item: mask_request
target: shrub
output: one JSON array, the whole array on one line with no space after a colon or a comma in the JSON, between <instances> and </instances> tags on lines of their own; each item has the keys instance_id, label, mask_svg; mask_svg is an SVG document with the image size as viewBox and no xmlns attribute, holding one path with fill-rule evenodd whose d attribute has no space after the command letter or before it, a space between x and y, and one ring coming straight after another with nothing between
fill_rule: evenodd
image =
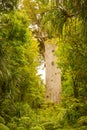
<instances>
[{"instance_id":1,"label":"shrub","mask_svg":"<svg viewBox=\"0 0 87 130\"><path fill-rule=\"evenodd\" d=\"M39 126L34 126L36 127L33 127L29 130L44 130Z\"/></svg>"},{"instance_id":2,"label":"shrub","mask_svg":"<svg viewBox=\"0 0 87 130\"><path fill-rule=\"evenodd\" d=\"M17 128L17 124L14 122L10 122L6 125L12 130L16 130Z\"/></svg>"},{"instance_id":3,"label":"shrub","mask_svg":"<svg viewBox=\"0 0 87 130\"><path fill-rule=\"evenodd\" d=\"M87 130L87 126L82 126L82 127L77 130Z\"/></svg>"},{"instance_id":4,"label":"shrub","mask_svg":"<svg viewBox=\"0 0 87 130\"><path fill-rule=\"evenodd\" d=\"M43 125L46 130L54 130L55 126L54 122L47 122L43 124Z\"/></svg>"},{"instance_id":5,"label":"shrub","mask_svg":"<svg viewBox=\"0 0 87 130\"><path fill-rule=\"evenodd\" d=\"M84 126L87 125L87 116L82 116L78 119L78 123L80 126Z\"/></svg>"},{"instance_id":6,"label":"shrub","mask_svg":"<svg viewBox=\"0 0 87 130\"><path fill-rule=\"evenodd\" d=\"M56 125L56 127L60 128L64 127L65 123L66 125L67 119L67 109L60 108L57 118Z\"/></svg>"},{"instance_id":7,"label":"shrub","mask_svg":"<svg viewBox=\"0 0 87 130\"><path fill-rule=\"evenodd\" d=\"M0 130L10 130L7 126L1 123L0 124Z\"/></svg>"},{"instance_id":8,"label":"shrub","mask_svg":"<svg viewBox=\"0 0 87 130\"><path fill-rule=\"evenodd\" d=\"M30 124L30 118L28 117L21 117L19 122L20 124L20 126L27 127L29 128Z\"/></svg>"},{"instance_id":9,"label":"shrub","mask_svg":"<svg viewBox=\"0 0 87 130\"><path fill-rule=\"evenodd\" d=\"M23 127L18 127L17 130L27 130Z\"/></svg>"},{"instance_id":10,"label":"shrub","mask_svg":"<svg viewBox=\"0 0 87 130\"><path fill-rule=\"evenodd\" d=\"M0 123L5 124L5 122L4 118L0 116Z\"/></svg>"}]
</instances>

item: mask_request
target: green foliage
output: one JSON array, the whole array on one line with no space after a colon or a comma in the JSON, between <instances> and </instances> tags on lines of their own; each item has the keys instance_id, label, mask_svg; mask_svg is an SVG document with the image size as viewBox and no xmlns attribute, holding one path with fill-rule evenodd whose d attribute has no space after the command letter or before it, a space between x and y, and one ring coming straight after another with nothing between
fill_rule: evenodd
<instances>
[{"instance_id":1,"label":"green foliage","mask_svg":"<svg viewBox=\"0 0 87 130\"><path fill-rule=\"evenodd\" d=\"M81 126L86 126L87 124L87 116L81 116L78 120L78 124Z\"/></svg>"},{"instance_id":2,"label":"green foliage","mask_svg":"<svg viewBox=\"0 0 87 130\"><path fill-rule=\"evenodd\" d=\"M7 125L10 129L15 130L17 129L17 125L16 122L12 121L13 122L9 122Z\"/></svg>"},{"instance_id":3,"label":"green foliage","mask_svg":"<svg viewBox=\"0 0 87 130\"><path fill-rule=\"evenodd\" d=\"M22 126L28 128L29 128L30 124L30 118L28 117L24 117L22 116L19 121L20 126Z\"/></svg>"},{"instance_id":4,"label":"green foliage","mask_svg":"<svg viewBox=\"0 0 87 130\"><path fill-rule=\"evenodd\" d=\"M83 126L79 128L77 129L79 130L86 130L87 128L87 126Z\"/></svg>"},{"instance_id":5,"label":"green foliage","mask_svg":"<svg viewBox=\"0 0 87 130\"><path fill-rule=\"evenodd\" d=\"M55 123L53 122L47 122L42 124L46 130L54 130L55 128Z\"/></svg>"},{"instance_id":6,"label":"green foliage","mask_svg":"<svg viewBox=\"0 0 87 130\"><path fill-rule=\"evenodd\" d=\"M27 16L24 10L16 10L17 6L17 0L6 0L0 3L1 8L0 27L0 116L0 129L3 130L54 130L86 130L87 128L87 83L87 58L86 33L86 28L85 30L86 22L86 0L76 1L65 0L61 3L58 2L53 0L49 1L41 0L29 1L25 0L23 1L25 6L26 12L30 14ZM51 38L56 36L60 36L61 32L63 34L61 38L62 39L58 39L58 49L56 53L58 57L58 67L60 67L62 71L62 104L58 106L55 104L45 102L44 95L44 86L40 78L37 74L37 68L39 64L39 44L32 34L29 28L30 22L33 22L33 24L37 24L40 28L40 32L36 31L40 36L43 29L50 39Z\"/></svg>"},{"instance_id":7,"label":"green foliage","mask_svg":"<svg viewBox=\"0 0 87 130\"><path fill-rule=\"evenodd\" d=\"M36 127L33 127L29 130L44 130L39 126L34 126Z\"/></svg>"},{"instance_id":8,"label":"green foliage","mask_svg":"<svg viewBox=\"0 0 87 130\"><path fill-rule=\"evenodd\" d=\"M17 108L21 109L21 114L20 112L21 116L24 116L32 118L32 117L34 114L34 112L31 107L28 103L19 104L21 103L17 104Z\"/></svg>"},{"instance_id":9,"label":"green foliage","mask_svg":"<svg viewBox=\"0 0 87 130\"><path fill-rule=\"evenodd\" d=\"M18 4L18 1L20 0L3 0L5 1L1 1L0 4L0 12L8 12L16 8L17 8Z\"/></svg>"},{"instance_id":10,"label":"green foliage","mask_svg":"<svg viewBox=\"0 0 87 130\"><path fill-rule=\"evenodd\" d=\"M10 130L7 126L1 123L0 124L0 130Z\"/></svg>"},{"instance_id":11,"label":"green foliage","mask_svg":"<svg viewBox=\"0 0 87 130\"><path fill-rule=\"evenodd\" d=\"M16 130L21 124L26 128L28 127L30 123L33 119L34 113L31 107L36 108L43 102L44 92L44 86L40 78L37 74L37 68L39 64L39 49L37 40L34 38L30 30L29 29L29 21L27 16L24 10L16 10L8 13L3 13L3 15L1 15L0 32L0 113L1 115L5 120L10 129ZM32 118L30 120L30 114Z\"/></svg>"},{"instance_id":12,"label":"green foliage","mask_svg":"<svg viewBox=\"0 0 87 130\"><path fill-rule=\"evenodd\" d=\"M2 111L1 112L2 116L5 116L3 117L7 119L6 115L7 117L7 115L12 116L14 116L16 112L16 107L15 107L13 102L9 99L5 99L2 104L1 106L1 110L4 110ZM9 118L10 118L10 117L9 116Z\"/></svg>"},{"instance_id":13,"label":"green foliage","mask_svg":"<svg viewBox=\"0 0 87 130\"><path fill-rule=\"evenodd\" d=\"M61 1L53 0L44 2L44 0L38 0L43 4L44 4L45 7L43 7L42 18L42 22L43 20L42 25L43 27L50 38L53 37L60 35L58 34L63 34L63 28L64 26L68 27L68 20L72 20L73 17L73 19L78 18L81 20L82 20L83 26L82 24L83 28L83 32L82 30L83 36L83 38L84 36L86 40L86 31L87 33L86 26L86 22L87 18L86 13L87 9L86 6L87 4L85 0L80 0L82 1L76 0L63 0ZM47 29L46 27L47 25ZM63 39L63 36L62 37Z\"/></svg>"},{"instance_id":14,"label":"green foliage","mask_svg":"<svg viewBox=\"0 0 87 130\"><path fill-rule=\"evenodd\" d=\"M17 130L27 130L23 127L18 127Z\"/></svg>"},{"instance_id":15,"label":"green foliage","mask_svg":"<svg viewBox=\"0 0 87 130\"><path fill-rule=\"evenodd\" d=\"M81 21L79 22L77 18L76 25L76 30L75 28L74 21L75 23L74 19L72 24L72 22L67 23L72 25L72 27L71 28L64 28L64 32L66 29L68 30L65 32L64 33L64 40L60 41L58 41L58 52L57 50L58 58L58 62L59 68L60 66L63 73L63 77L62 78L64 82L63 81L63 86L65 89L64 88L65 93L67 89L68 94L73 95L74 95L75 98L85 98L86 93L83 95L82 93L86 92L87 87L86 84L86 76L87 78L86 71L87 73L86 66L86 62L87 64L86 58L87 52L85 50L86 48L83 36L81 34L81 29L83 28L80 28L82 23ZM68 89L65 88L67 88L68 86Z\"/></svg>"},{"instance_id":16,"label":"green foliage","mask_svg":"<svg viewBox=\"0 0 87 130\"><path fill-rule=\"evenodd\" d=\"M1 115L0 117L0 123L5 124L5 121L3 117Z\"/></svg>"},{"instance_id":17,"label":"green foliage","mask_svg":"<svg viewBox=\"0 0 87 130\"><path fill-rule=\"evenodd\" d=\"M26 100L25 99L25 85L28 92L28 94L31 92L29 91L34 91L36 89L40 88L41 84L39 80L40 80L39 76L36 75L37 71L36 68L39 64L38 60L39 56L38 42L33 38L31 33L28 28L28 24L27 17L25 17L25 13L24 12L16 11L9 14L10 15L6 14L5 16L2 16L2 21L3 21L2 25L1 36L1 40L3 44L1 44L1 50L3 55L1 55L2 60L3 59L1 63L1 70L0 68L1 74L1 88L0 86L1 91L4 91L4 89L2 89L3 86L7 88L5 88L6 93L12 93L13 95L20 92L21 89L21 95L22 100ZM35 89L31 89L35 86L36 86ZM26 98L28 97L29 99L29 95L28 95L26 94L27 95ZM33 97L31 94L30 97ZM5 22L6 20L7 22L6 24ZM42 91L44 90L40 90L40 92ZM38 96L37 93L36 95ZM4 53L5 51L5 55ZM4 67L3 65L4 63ZM34 83L33 81L34 79ZM23 91L23 95L22 93ZM4 26L3 24L4 23ZM7 29L8 28L10 29ZM31 86L33 87L30 87ZM39 91L38 92L39 94ZM16 96L17 98L17 95Z\"/></svg>"},{"instance_id":18,"label":"green foliage","mask_svg":"<svg viewBox=\"0 0 87 130\"><path fill-rule=\"evenodd\" d=\"M51 38L59 35L59 37L61 32L62 34L63 27L67 19L66 16L64 16L61 10L55 7L52 9L51 7L48 12L47 10L47 12L43 18L42 21L42 25L44 25L43 28L44 30L47 34L49 38Z\"/></svg>"}]
</instances>

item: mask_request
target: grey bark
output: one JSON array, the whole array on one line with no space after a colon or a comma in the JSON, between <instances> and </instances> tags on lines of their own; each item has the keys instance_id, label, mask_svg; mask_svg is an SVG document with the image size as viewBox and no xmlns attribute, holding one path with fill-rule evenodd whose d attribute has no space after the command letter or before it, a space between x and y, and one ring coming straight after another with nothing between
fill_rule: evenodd
<instances>
[{"instance_id":1,"label":"grey bark","mask_svg":"<svg viewBox=\"0 0 87 130\"><path fill-rule=\"evenodd\" d=\"M56 49L56 45L54 44L45 44L45 55L46 69L46 96L47 100L48 100L54 103L60 103L61 99L61 73L60 69L57 68L57 64L55 63L56 59L56 57L54 53L55 49Z\"/></svg>"}]
</instances>

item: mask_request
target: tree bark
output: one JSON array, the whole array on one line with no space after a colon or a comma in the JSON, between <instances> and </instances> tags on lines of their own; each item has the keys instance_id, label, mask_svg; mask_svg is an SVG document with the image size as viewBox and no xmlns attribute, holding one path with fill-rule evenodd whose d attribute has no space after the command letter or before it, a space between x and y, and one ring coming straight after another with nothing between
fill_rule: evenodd
<instances>
[{"instance_id":1,"label":"tree bark","mask_svg":"<svg viewBox=\"0 0 87 130\"><path fill-rule=\"evenodd\" d=\"M54 103L60 103L61 99L61 72L59 68L58 70L56 63L55 64L56 58L56 57L54 53L56 48L56 46L57 45L53 44L49 43L51 44L45 44L45 54L46 68L46 96L47 100L48 100Z\"/></svg>"}]
</instances>

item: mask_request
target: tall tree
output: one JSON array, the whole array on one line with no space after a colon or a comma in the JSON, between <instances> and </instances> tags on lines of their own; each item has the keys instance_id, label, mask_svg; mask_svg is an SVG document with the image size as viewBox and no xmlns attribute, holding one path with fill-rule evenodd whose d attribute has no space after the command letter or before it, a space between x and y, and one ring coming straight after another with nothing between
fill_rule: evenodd
<instances>
[{"instance_id":1,"label":"tall tree","mask_svg":"<svg viewBox=\"0 0 87 130\"><path fill-rule=\"evenodd\" d=\"M59 59L63 60L65 61L60 61L62 67L68 75L69 72L73 80L73 85L72 85L74 93L75 98L79 97L82 92L80 91L86 91L86 80L85 80L87 76L86 75L86 56L86 51L84 52L84 49L86 48L87 36L86 37L87 33L86 21L87 17L86 13L87 8L87 4L86 0L79 1L77 0L59 0L57 1L53 0L49 0L51 1L46 1L47 3L45 6L45 7L42 14L42 24L43 28L48 35L49 38L56 37L60 37L58 38L62 39L62 43L59 42L61 47L59 49L65 54L62 54L62 58ZM86 92L85 95L82 97L86 97ZM83 55L82 52L83 52L85 53ZM44 1L40 1L43 2L44 4ZM61 49L62 47L62 51ZM84 62L81 62L82 61ZM68 70L68 73L67 72ZM83 86L85 87L82 87Z\"/></svg>"},{"instance_id":2,"label":"tall tree","mask_svg":"<svg viewBox=\"0 0 87 130\"><path fill-rule=\"evenodd\" d=\"M45 28L43 24L44 18L45 20L44 16L46 12L47 14L50 9L51 11L51 7L52 3L47 1L39 1L35 0L37 1L32 1L24 0L24 3L26 11L29 17L30 15L31 19L31 25L32 23L31 29L33 30L34 34L39 41L40 43L40 47L44 56L46 64L46 97L47 99L52 101L53 102L59 103L60 102L61 94L61 78L59 70L58 70L56 65L55 62L56 57L54 56L55 46L54 44L54 46L44 41L48 39L46 38L52 38L51 31L53 31L51 27L50 29L50 25L48 22L49 25L47 26L46 27L46 31L44 28ZM57 43L52 40L49 41L53 44ZM49 28L50 31L47 30ZM56 82L53 81L56 80ZM34 27L36 26L37 28ZM51 70L53 69L54 71ZM32 11L33 9L33 13ZM52 43L53 42L55 43ZM48 44L50 45L47 45ZM56 92L57 91L59 92Z\"/></svg>"}]
</instances>

